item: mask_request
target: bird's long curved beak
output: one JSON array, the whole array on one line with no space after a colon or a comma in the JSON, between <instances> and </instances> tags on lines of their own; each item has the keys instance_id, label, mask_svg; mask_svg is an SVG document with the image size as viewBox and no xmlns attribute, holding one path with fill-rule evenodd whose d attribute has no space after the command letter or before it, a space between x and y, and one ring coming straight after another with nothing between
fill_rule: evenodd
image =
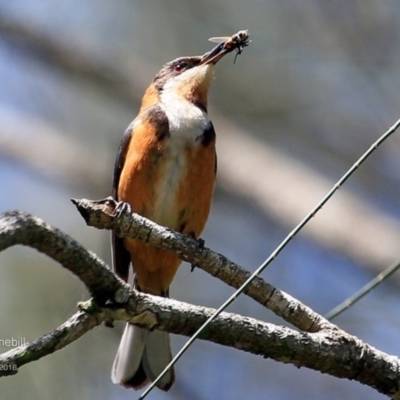
<instances>
[{"instance_id":1,"label":"bird's long curved beak","mask_svg":"<svg viewBox=\"0 0 400 400\"><path fill-rule=\"evenodd\" d=\"M226 48L225 45L226 42L221 42L223 43L220 43L216 46L210 51L204 54L200 62L200 65L211 64L215 64L221 59L228 53L232 50Z\"/></svg>"}]
</instances>

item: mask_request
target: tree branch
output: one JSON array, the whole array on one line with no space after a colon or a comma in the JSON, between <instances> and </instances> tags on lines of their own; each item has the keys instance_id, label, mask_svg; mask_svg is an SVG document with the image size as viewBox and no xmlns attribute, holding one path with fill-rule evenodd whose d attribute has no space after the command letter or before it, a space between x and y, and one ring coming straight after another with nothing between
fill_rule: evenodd
<instances>
[{"instance_id":1,"label":"tree branch","mask_svg":"<svg viewBox=\"0 0 400 400\"><path fill-rule=\"evenodd\" d=\"M79 200L75 199L72 200L88 225L101 229L115 230L116 234L121 237L128 237L142 240L152 246L174 253L182 259L200 268L234 288L240 287L250 275L248 271L219 254L203 246L196 240L190 237L160 226L149 220L137 214L132 214L128 204L122 202L118 203L110 197L106 199L95 201L84 199ZM310 332L315 332L325 329L337 329L337 327L303 304L286 293L265 282L262 278L257 276L245 291L248 296L298 328Z\"/></svg>"},{"instance_id":2,"label":"tree branch","mask_svg":"<svg viewBox=\"0 0 400 400\"><path fill-rule=\"evenodd\" d=\"M289 328L277 326L250 318L223 312L201 335L202 339L248 352L285 363L290 363L298 367L306 367L341 378L355 380L368 385L395 399L400 399L398 384L400 377L400 361L395 357L391 357L373 348L354 337L343 332L300 333ZM101 308L91 301L80 305L81 310L56 330L37 340L3 354L0 358L0 376L15 374L19 367L62 348L96 326L111 320L122 320L137 324L149 329L155 328L190 337L213 313L213 309L196 306L170 299L161 298L132 291L132 295L124 308L105 307ZM13 370L10 366L18 367Z\"/></svg>"},{"instance_id":3,"label":"tree branch","mask_svg":"<svg viewBox=\"0 0 400 400\"><path fill-rule=\"evenodd\" d=\"M64 347L101 323L111 326L113 320L123 320L151 329L158 329L178 334L190 336L213 314L214 310L137 292L115 276L104 263L65 234L28 214L13 211L0 215L0 251L17 244L29 245L53 258L80 278L100 304L93 300L80 304L80 310L59 328L30 343L0 355L0 376L16 374L19 367ZM300 367L306 367L341 378L349 378L370 386L394 399L400 399L400 360L396 357L385 354L330 324L323 324L324 329L316 333L298 332L292 329L225 312L220 314L202 334L199 338ZM158 234L158 230L163 230L164 238L175 239L176 233L158 226L138 216L129 214L125 203L116 204L111 199L98 203L95 211L83 208L83 215L92 221L98 219L105 220L122 235L128 233L136 237L145 237L149 244ZM195 260L203 263L212 251L200 248L200 253ZM196 250L200 245L194 240L187 244ZM140 228L136 226L137 221L144 223ZM184 237L177 239L193 240ZM133 233L134 226L138 229Z\"/></svg>"}]
</instances>

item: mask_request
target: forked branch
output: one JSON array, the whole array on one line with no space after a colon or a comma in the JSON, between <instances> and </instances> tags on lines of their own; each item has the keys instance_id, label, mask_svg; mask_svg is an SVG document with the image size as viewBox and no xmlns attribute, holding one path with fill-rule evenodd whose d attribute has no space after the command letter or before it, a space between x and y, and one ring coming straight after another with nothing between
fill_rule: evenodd
<instances>
[{"instance_id":1,"label":"forked branch","mask_svg":"<svg viewBox=\"0 0 400 400\"><path fill-rule=\"evenodd\" d=\"M80 310L59 328L30 343L0 355L0 376L16 374L19 367L62 348L103 322L110 327L115 320L129 321L151 329L159 329L178 334L191 336L215 310L136 292L115 276L109 268L93 254L87 251L70 237L33 216L18 212L8 212L0 216L0 251L17 244L30 246L48 255L81 279L95 299L79 305ZM288 303L291 311L302 313L305 309L305 317L301 316L298 321L320 321L312 324L298 323L319 332L301 332L230 313L221 313L202 334L201 338L282 362L306 367L338 377L353 379L370 386L394 399L400 399L399 385L400 379L400 362L398 358L385 354L330 324L317 314L283 292L278 296ZM202 267L207 263L208 257L215 262L209 268L217 276L228 276L230 271L223 269L232 266L236 272L239 267L207 249L199 247L198 242L156 225L136 215L131 215L125 204L117 205L110 199L100 202L82 201L83 213L88 223L115 230L121 235L131 235L151 243L158 240L161 246L168 246L190 262ZM269 291L268 296L272 298L278 290L261 281ZM188 255L185 245L198 255ZM259 285L251 289L258 294ZM272 302L264 301L267 306ZM284 309L281 314L286 315Z\"/></svg>"}]
</instances>

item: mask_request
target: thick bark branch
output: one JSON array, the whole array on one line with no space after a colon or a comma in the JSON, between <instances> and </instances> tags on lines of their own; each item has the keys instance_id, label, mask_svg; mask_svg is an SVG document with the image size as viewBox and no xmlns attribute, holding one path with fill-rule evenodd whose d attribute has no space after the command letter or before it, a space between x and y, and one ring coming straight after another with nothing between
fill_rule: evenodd
<instances>
[{"instance_id":1,"label":"thick bark branch","mask_svg":"<svg viewBox=\"0 0 400 400\"><path fill-rule=\"evenodd\" d=\"M118 279L101 260L83 248L71 238L34 217L14 211L0 215L0 251L17 244L29 245L53 258L80 278L97 300L80 304L80 310L59 328L37 340L0 355L0 376L16 374L20 366L38 359L63 347L80 337L89 330L103 322L110 327L113 320L122 320L141 325L149 329L158 329L190 337L212 314L215 310L136 292ZM199 338L300 367L306 367L341 378L348 378L370 386L394 399L400 399L400 359L388 355L331 325L323 324L324 329L314 333L301 332L229 313L221 313L202 334ZM136 231L136 237L145 237L149 243L161 228L140 217L127 214L123 204L115 209L115 205L110 199L99 208L109 207L110 214L98 210L94 212L94 218L109 219L109 223L122 234L130 232L137 219L144 225ZM209 249L198 249L198 242L185 237L190 248L200 250L200 255L194 261L205 262ZM178 234L164 229L166 237L173 238ZM111 214L117 210L117 218ZM88 219L91 214L83 212Z\"/></svg>"},{"instance_id":2,"label":"thick bark branch","mask_svg":"<svg viewBox=\"0 0 400 400\"><path fill-rule=\"evenodd\" d=\"M137 214L132 214L129 205L123 202L118 203L110 197L103 200L93 201L84 199L80 200L72 200L89 226L93 226L99 229L114 229L118 236L140 239L152 246L174 253L184 260L200 268L234 288L240 287L250 275L248 271L229 260L224 256L204 247L196 240L190 237L160 226L149 220ZM337 327L330 323L321 316L297 300L266 282L258 276L248 287L245 293L256 301L301 330L315 332L325 329L334 329Z\"/></svg>"},{"instance_id":3,"label":"thick bark branch","mask_svg":"<svg viewBox=\"0 0 400 400\"><path fill-rule=\"evenodd\" d=\"M356 338L343 332L326 331L317 333L301 333L285 327L278 326L230 313L222 313L202 334L199 338L285 363L290 363L298 367L306 367L341 378L353 379L370 386L395 399L400 399L398 387L400 376L400 361L375 349ZM133 292L129 302L122 308L107 307L101 308L91 301L81 304L81 310L56 330L37 340L3 354L0 357L0 376L15 374L19 367L60 349L80 337L89 330L103 322L108 323L114 320L122 320L137 324L149 329L155 328L190 337L212 314L215 310L208 308L196 306L173 300ZM16 365L15 369L9 368Z\"/></svg>"}]
</instances>

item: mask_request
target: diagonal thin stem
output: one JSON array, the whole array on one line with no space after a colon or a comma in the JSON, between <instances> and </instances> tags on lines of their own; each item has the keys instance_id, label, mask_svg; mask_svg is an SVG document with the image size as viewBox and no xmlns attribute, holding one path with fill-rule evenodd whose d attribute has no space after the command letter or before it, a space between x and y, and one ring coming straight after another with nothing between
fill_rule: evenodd
<instances>
[{"instance_id":1,"label":"diagonal thin stem","mask_svg":"<svg viewBox=\"0 0 400 400\"><path fill-rule=\"evenodd\" d=\"M324 317L328 320L331 320L355 304L376 287L383 282L388 278L400 268L400 261L397 261L388 267L374 278L355 293L347 299L327 313Z\"/></svg>"},{"instance_id":2,"label":"diagonal thin stem","mask_svg":"<svg viewBox=\"0 0 400 400\"><path fill-rule=\"evenodd\" d=\"M339 180L325 196L307 215L286 237L276 249L271 254L237 290L229 297L197 331L186 343L162 372L139 398L141 400L145 398L167 372L180 358L203 331L216 317L232 303L233 303L252 281L256 277L268 266L288 244L300 231L316 214L328 201L334 194L360 166L383 142L397 130L400 125L400 119L375 142L370 147L356 162Z\"/></svg>"}]
</instances>

